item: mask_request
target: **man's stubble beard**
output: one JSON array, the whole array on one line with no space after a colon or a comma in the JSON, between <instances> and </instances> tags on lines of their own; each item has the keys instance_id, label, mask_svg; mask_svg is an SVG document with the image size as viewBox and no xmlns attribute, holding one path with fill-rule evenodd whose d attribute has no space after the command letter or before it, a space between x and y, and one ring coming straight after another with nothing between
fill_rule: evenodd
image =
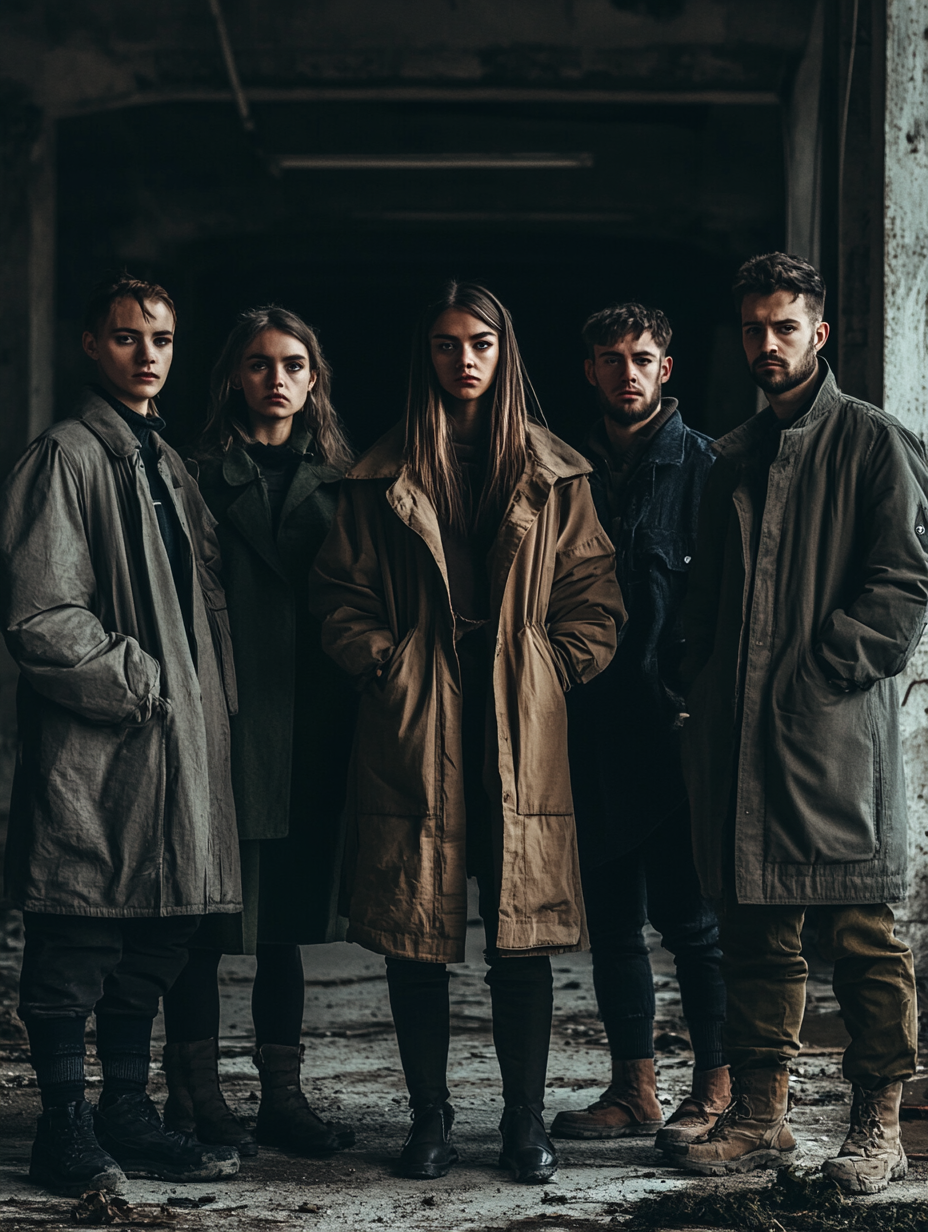
<instances>
[{"instance_id":1,"label":"man's stubble beard","mask_svg":"<svg viewBox=\"0 0 928 1232\"><path fill-rule=\"evenodd\" d=\"M629 411L616 406L610 402L603 390L597 386L597 396L603 413L613 421L622 427L631 427L649 419L660 407L663 395L663 386L659 384L656 389L650 403L639 411Z\"/></svg>"},{"instance_id":2,"label":"man's stubble beard","mask_svg":"<svg viewBox=\"0 0 928 1232\"><path fill-rule=\"evenodd\" d=\"M763 392L769 394L781 394L789 392L805 382L816 372L818 363L818 353L812 341L807 351L798 361L794 368L784 368L767 373L760 373L751 368L752 378ZM760 357L756 362L760 362Z\"/></svg>"}]
</instances>

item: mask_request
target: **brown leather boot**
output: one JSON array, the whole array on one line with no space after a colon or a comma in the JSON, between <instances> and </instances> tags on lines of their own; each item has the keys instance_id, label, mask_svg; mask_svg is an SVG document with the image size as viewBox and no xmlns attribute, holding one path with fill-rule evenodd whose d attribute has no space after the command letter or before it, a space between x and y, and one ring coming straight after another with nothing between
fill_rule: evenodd
<instances>
[{"instance_id":1,"label":"brown leather boot","mask_svg":"<svg viewBox=\"0 0 928 1232\"><path fill-rule=\"evenodd\" d=\"M221 1090L218 1069L218 1041L214 1038L199 1041L169 1044L164 1047L162 1065L167 1081L168 1095L163 1114L164 1123L170 1129L194 1136L203 1144L232 1146L244 1157L258 1155L258 1145L253 1135L228 1107Z\"/></svg>"},{"instance_id":2,"label":"brown leather boot","mask_svg":"<svg viewBox=\"0 0 928 1232\"><path fill-rule=\"evenodd\" d=\"M576 1139L600 1139L653 1135L663 1124L661 1108L656 1096L656 1077L652 1057L629 1061L613 1060L612 1079L609 1087L597 1101L581 1111L558 1113L550 1131L552 1137Z\"/></svg>"},{"instance_id":3,"label":"brown leather boot","mask_svg":"<svg viewBox=\"0 0 928 1232\"><path fill-rule=\"evenodd\" d=\"M254 1053L253 1061L259 1072L262 1091L255 1133L260 1144L274 1146L303 1155L325 1155L354 1145L354 1131L344 1124L323 1121L310 1107L301 1087L300 1072L304 1046L264 1045Z\"/></svg>"},{"instance_id":4,"label":"brown leather boot","mask_svg":"<svg viewBox=\"0 0 928 1232\"><path fill-rule=\"evenodd\" d=\"M788 1090L789 1074L785 1067L744 1071L736 1075L733 1101L707 1134L688 1144L684 1154L674 1155L674 1162L687 1169L705 1175L740 1173L792 1164L796 1143L786 1123L789 1100Z\"/></svg>"},{"instance_id":5,"label":"brown leather boot","mask_svg":"<svg viewBox=\"0 0 928 1232\"><path fill-rule=\"evenodd\" d=\"M902 1082L894 1082L874 1091L867 1091L854 1085L849 1131L837 1157L827 1161L822 1166L823 1174L836 1182L845 1192L859 1194L876 1194L887 1188L889 1181L902 1179L907 1175L908 1163L900 1138L899 1113L902 1091Z\"/></svg>"},{"instance_id":6,"label":"brown leather boot","mask_svg":"<svg viewBox=\"0 0 928 1232\"><path fill-rule=\"evenodd\" d=\"M685 1153L688 1143L707 1134L731 1102L730 1072L728 1066L706 1071L694 1071L691 1092L682 1102L655 1137L655 1147L667 1153Z\"/></svg>"}]
</instances>

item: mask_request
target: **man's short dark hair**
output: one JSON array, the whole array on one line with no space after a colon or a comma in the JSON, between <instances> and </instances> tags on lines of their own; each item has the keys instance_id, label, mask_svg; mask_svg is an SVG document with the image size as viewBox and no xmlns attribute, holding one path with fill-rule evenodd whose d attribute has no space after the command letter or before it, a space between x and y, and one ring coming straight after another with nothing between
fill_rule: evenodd
<instances>
[{"instance_id":1,"label":"man's short dark hair","mask_svg":"<svg viewBox=\"0 0 928 1232\"><path fill-rule=\"evenodd\" d=\"M812 318L816 321L821 320L824 312L826 289L822 276L813 265L799 256L778 252L755 256L744 263L738 271L732 290L736 308L740 312L743 300L748 295L769 296L781 290L791 292L794 298L804 296Z\"/></svg>"},{"instance_id":2,"label":"man's short dark hair","mask_svg":"<svg viewBox=\"0 0 928 1232\"><path fill-rule=\"evenodd\" d=\"M637 340L647 331L664 355L667 350L673 334L668 318L661 310L648 308L635 301L611 306L590 316L583 327L582 336L590 359L595 359L595 346L611 346L630 334Z\"/></svg>"},{"instance_id":3,"label":"man's short dark hair","mask_svg":"<svg viewBox=\"0 0 928 1232\"><path fill-rule=\"evenodd\" d=\"M165 304L171 313L176 324L176 310L172 300L164 288L156 283L135 278L125 271L105 278L93 288L86 305L84 317L84 330L95 335L108 318L112 304L123 298L132 298L137 302L146 320L151 316L146 307L146 301L159 301Z\"/></svg>"}]
</instances>

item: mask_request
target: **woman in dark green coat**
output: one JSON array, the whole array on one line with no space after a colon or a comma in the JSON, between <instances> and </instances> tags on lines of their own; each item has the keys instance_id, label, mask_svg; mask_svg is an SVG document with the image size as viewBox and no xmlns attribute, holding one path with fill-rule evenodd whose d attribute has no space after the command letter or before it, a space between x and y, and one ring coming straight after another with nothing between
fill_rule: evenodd
<instances>
[{"instance_id":1,"label":"woman in dark green coat","mask_svg":"<svg viewBox=\"0 0 928 1232\"><path fill-rule=\"evenodd\" d=\"M353 456L329 398L331 374L314 332L297 316L273 305L242 314L213 372L211 411L194 466L204 499L217 520L239 689L239 712L232 725L232 776L241 851L244 911L241 915L206 921L195 938L188 965L165 1000L167 1103L164 1117L172 1128L196 1133L202 1141L235 1145L242 1154L256 1154L258 1144L224 1102L218 1080L219 1001L217 975L221 953L253 953L258 957L252 1004L261 1092L256 1141L314 1155L350 1145L354 1137L346 1127L324 1122L311 1111L299 1085L304 985L299 945L333 941L344 790L351 739L352 691L321 647L319 627L307 608L307 576L335 514L338 485Z\"/></svg>"}]
</instances>

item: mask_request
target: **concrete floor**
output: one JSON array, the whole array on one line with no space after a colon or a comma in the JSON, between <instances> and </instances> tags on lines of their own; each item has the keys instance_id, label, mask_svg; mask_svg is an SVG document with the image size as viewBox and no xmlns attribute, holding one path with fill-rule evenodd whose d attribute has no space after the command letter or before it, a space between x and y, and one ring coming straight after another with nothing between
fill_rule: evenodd
<instances>
[{"instance_id":1,"label":"concrete floor","mask_svg":"<svg viewBox=\"0 0 928 1232\"><path fill-rule=\"evenodd\" d=\"M168 1225L177 1229L220 1228L234 1232L273 1228L327 1230L381 1226L396 1230L573 1229L620 1226L635 1199L679 1186L760 1185L771 1180L768 1172L724 1182L695 1180L667 1166L648 1140L558 1143L562 1164L555 1182L543 1187L516 1186L496 1165L501 1098L490 1030L489 991L483 983L482 928L470 927L467 964L453 968L450 1078L461 1164L440 1182L411 1182L396 1177L393 1164L409 1122L381 959L353 945L306 947L305 1088L318 1112L350 1122L357 1129L357 1147L326 1160L304 1160L269 1149L245 1163L238 1177L224 1184L177 1186L151 1181L132 1180L127 1196L133 1204L170 1203ZM69 1228L73 1202L44 1194L30 1186L25 1176L39 1102L18 1021L12 1016L18 955L14 920L0 942L0 1062L0 1230ZM805 1035L808 1042L795 1073L793 1125L805 1164L817 1164L840 1146L847 1115L847 1090L840 1073L842 1027L824 968L813 970ZM554 959L556 998L546 1117L590 1102L608 1081L608 1053L596 1014L588 953ZM230 1104L245 1117L256 1113L258 1081L251 1063L249 998L253 959L226 958L221 969L223 1005L222 1072ZM654 937L653 961L657 987L660 1091L668 1112L685 1092L692 1057L678 1037L684 1029L672 966ZM907 1181L892 1185L887 1196L899 1200L926 1197L927 1164L916 1162ZM159 1103L166 1093L158 1063L163 1035L158 1020L151 1092ZM90 1048L88 1097L100 1086L100 1073ZM136 1212L148 1222L159 1213L151 1206ZM192 1201L209 1198L200 1210Z\"/></svg>"}]
</instances>

